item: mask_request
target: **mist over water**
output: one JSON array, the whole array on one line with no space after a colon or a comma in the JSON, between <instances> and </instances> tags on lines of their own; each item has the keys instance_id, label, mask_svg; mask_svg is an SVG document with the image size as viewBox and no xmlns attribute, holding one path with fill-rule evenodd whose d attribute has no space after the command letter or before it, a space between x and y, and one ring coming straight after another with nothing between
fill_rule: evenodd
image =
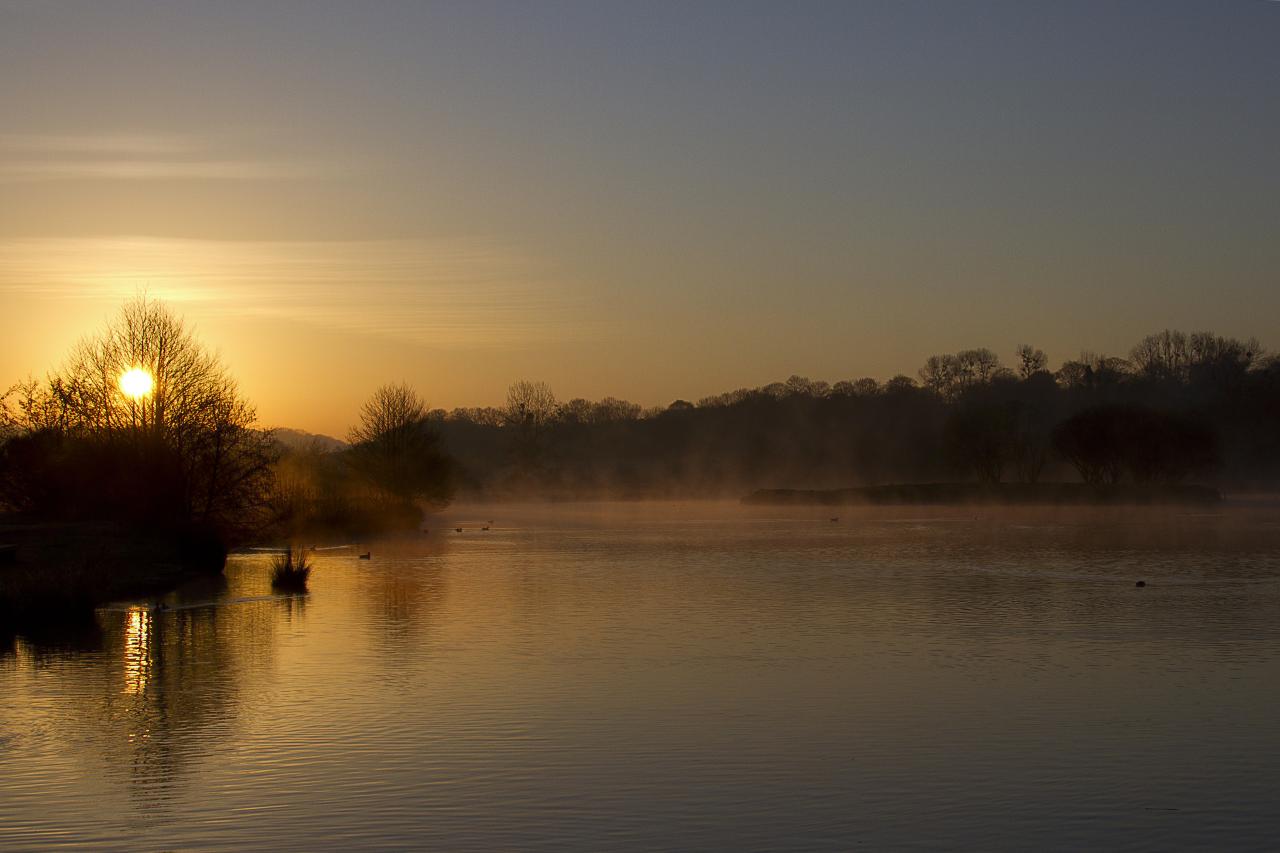
<instances>
[{"instance_id":1,"label":"mist over water","mask_svg":"<svg viewBox=\"0 0 1280 853\"><path fill-rule=\"evenodd\" d=\"M970 848L975 849L1267 849L1280 831L1280 726L1280 526L1271 507L1180 510L744 507L727 503L459 506L430 522L431 534L316 553L308 597L271 596L268 554L233 555L223 582L192 587L167 598L165 611L128 603L98 612L98 631L17 646L0 658L0 848L53 844L100 849L344 848L490 850Z\"/></svg>"}]
</instances>

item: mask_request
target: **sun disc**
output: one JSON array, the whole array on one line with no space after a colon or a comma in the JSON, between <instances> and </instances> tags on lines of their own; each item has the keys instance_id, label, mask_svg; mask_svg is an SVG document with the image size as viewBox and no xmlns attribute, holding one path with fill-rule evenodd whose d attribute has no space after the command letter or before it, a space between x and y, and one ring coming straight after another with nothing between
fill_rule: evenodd
<instances>
[{"instance_id":1,"label":"sun disc","mask_svg":"<svg viewBox=\"0 0 1280 853\"><path fill-rule=\"evenodd\" d=\"M128 397L135 399L140 399L149 395L153 391L154 383L152 375L146 370L142 368L132 368L121 375L119 382L120 389Z\"/></svg>"}]
</instances>

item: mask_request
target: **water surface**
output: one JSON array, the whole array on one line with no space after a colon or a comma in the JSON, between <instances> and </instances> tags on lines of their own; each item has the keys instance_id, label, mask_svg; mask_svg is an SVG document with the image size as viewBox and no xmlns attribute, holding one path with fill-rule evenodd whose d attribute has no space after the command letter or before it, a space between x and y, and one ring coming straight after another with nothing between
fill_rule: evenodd
<instances>
[{"instance_id":1,"label":"water surface","mask_svg":"<svg viewBox=\"0 0 1280 853\"><path fill-rule=\"evenodd\" d=\"M1139 512L892 508L842 512L716 504L456 508L420 537L361 544L373 559L357 560L356 549L319 552L307 597L272 596L266 554L233 555L223 583L204 583L171 596L162 612L136 601L98 613L99 630L37 643L22 640L0 659L0 846L148 850L357 848L466 850L763 849L1270 849L1280 837L1280 518L1270 510Z\"/></svg>"}]
</instances>

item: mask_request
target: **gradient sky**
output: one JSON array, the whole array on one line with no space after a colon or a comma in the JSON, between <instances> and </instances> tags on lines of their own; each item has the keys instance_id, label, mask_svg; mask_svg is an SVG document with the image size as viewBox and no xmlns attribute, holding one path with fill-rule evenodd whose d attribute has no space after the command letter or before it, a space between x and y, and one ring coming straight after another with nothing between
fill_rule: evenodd
<instances>
[{"instance_id":1,"label":"gradient sky","mask_svg":"<svg viewBox=\"0 0 1280 853\"><path fill-rule=\"evenodd\" d=\"M1280 2L1252 0L1057 2L626 3L0 2L0 386L57 366L71 345L140 288L172 302L225 359L266 422L344 435L361 400L382 381L411 381L435 407L499 404L514 379L546 379L561 398L617 395L651 406L804 374L829 380L911 373L932 353L988 345L1007 359L1020 341L1046 348L1054 365L1084 348L1124 354L1138 337L1167 326L1253 337L1280 349Z\"/></svg>"}]
</instances>

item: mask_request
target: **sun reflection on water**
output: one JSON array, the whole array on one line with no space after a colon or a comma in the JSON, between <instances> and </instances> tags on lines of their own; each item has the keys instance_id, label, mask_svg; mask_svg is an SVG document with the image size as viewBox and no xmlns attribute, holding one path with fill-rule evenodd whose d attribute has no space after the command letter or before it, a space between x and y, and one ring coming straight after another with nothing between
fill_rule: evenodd
<instances>
[{"instance_id":1,"label":"sun reflection on water","mask_svg":"<svg viewBox=\"0 0 1280 853\"><path fill-rule=\"evenodd\" d=\"M131 694L141 694L145 690L151 675L152 663L152 613L144 608L136 607L129 610L125 622L124 660L125 692Z\"/></svg>"}]
</instances>

